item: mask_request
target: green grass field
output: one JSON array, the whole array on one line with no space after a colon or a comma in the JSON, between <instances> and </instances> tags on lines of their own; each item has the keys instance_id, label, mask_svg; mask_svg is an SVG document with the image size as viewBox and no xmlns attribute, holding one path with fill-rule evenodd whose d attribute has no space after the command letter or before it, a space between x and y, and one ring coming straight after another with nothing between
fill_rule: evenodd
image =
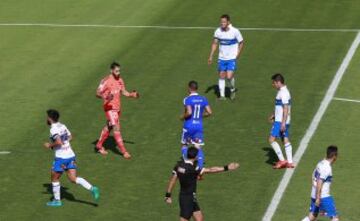
<instances>
[{"instance_id":1,"label":"green grass field","mask_svg":"<svg viewBox=\"0 0 360 221\"><path fill-rule=\"evenodd\" d=\"M293 96L294 104L292 112L292 143L295 150L309 125L331 81L357 32L242 31L245 41L244 52L238 63L237 79L238 97L234 102L219 102L212 91L205 93L206 89L217 82L216 65L208 67L206 62L214 29L169 29L135 28L10 26L0 26L0 151L11 151L6 155L0 155L0 220L143 220L166 221L178 219L178 205L167 206L162 200L171 170L180 155L179 143L182 125L179 119L188 81L194 79L200 83L200 92L207 96L215 114L205 121L206 148L206 165L222 165L231 161L240 161L241 169L233 173L208 176L199 185L198 197L206 220L261 220L284 172L272 170L271 165L276 158L266 140L270 129L267 118L273 109L274 90L269 79L274 72L283 72ZM0 5L0 23L29 23L78 24L193 26L217 27L219 15L226 12L233 16L233 25L242 28L269 28L360 29L360 2L356 0L326 0L230 1L223 2L164 0L131 0L26 1L1 0ZM358 136L360 104L333 100L300 163L273 219L277 221L301 220L308 212L311 174L317 162L323 157L326 146L334 143L340 146L340 159L334 167L334 183L332 188L342 220L357 221L360 213L356 208L360 194L357 188L360 178L356 173L360 168L357 157L360 152L357 146L360 141ZM57 108L62 114L61 121L69 127L74 137L72 145L77 155L79 174L101 188L101 202L95 206L89 193L67 181L65 176L62 180L64 205L61 209L47 208L45 203L51 198L49 173L54 154L44 149L41 144L48 139L49 129L45 123L45 110L49 108ZM94 97L97 85L108 70L108 64L117 59L123 66L122 73L128 89L137 89L142 95L141 100L128 100L123 97L122 133L133 156L132 161L126 161L113 150L106 158L94 153L94 146L105 120L100 101ZM359 79L360 63L360 50L357 50L335 96L352 99L360 99ZM109 149L116 150L111 140L106 144Z\"/></svg>"}]
</instances>

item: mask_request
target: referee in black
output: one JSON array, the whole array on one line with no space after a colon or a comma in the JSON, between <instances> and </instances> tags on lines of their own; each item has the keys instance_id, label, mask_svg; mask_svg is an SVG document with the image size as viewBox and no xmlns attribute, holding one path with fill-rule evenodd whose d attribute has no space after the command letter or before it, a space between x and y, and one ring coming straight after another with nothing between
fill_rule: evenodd
<instances>
[{"instance_id":1,"label":"referee in black","mask_svg":"<svg viewBox=\"0 0 360 221\"><path fill-rule=\"evenodd\" d=\"M180 221L188 221L192 217L197 221L203 221L203 215L197 202L196 197L197 182L198 176L207 173L217 173L237 169L240 165L237 163L231 163L222 167L216 167L204 168L200 170L196 165L196 157L198 153L198 149L194 147L189 147L187 155L187 159L178 162L174 168L172 177L170 179L165 197L166 203L171 204L172 202L171 193L176 183L177 179L179 179L180 185L179 203L180 205Z\"/></svg>"}]
</instances>

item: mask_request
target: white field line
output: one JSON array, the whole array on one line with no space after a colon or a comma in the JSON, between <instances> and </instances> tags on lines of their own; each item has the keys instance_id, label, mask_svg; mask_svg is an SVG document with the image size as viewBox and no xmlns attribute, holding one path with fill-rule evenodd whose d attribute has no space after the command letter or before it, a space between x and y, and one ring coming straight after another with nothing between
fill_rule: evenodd
<instances>
[{"instance_id":1,"label":"white field line","mask_svg":"<svg viewBox=\"0 0 360 221\"><path fill-rule=\"evenodd\" d=\"M342 98L334 97L333 100L343 101L347 102L351 102L360 103L360 100L350 99Z\"/></svg>"},{"instance_id":2,"label":"white field line","mask_svg":"<svg viewBox=\"0 0 360 221\"><path fill-rule=\"evenodd\" d=\"M307 148L309 143L315 132L325 112L334 96L335 93L338 86L358 47L360 43L360 32L358 32L347 53L335 75L321 103L304 136L301 141L299 146L294 156L294 162L299 163L303 155ZM275 213L280 202L292 176L293 176L295 169L287 169L281 180L277 189L261 221L271 221L273 216Z\"/></svg>"},{"instance_id":3,"label":"white field line","mask_svg":"<svg viewBox=\"0 0 360 221\"><path fill-rule=\"evenodd\" d=\"M213 30L217 27L201 26L181 26L147 25L121 25L99 24L67 24L45 23L0 23L0 27L4 27L8 26L13 27L20 26L27 27L25 26L46 27L52 27L65 28L69 27L88 28L97 28L130 29L165 29L172 30L170 29L193 30ZM255 27L244 27L239 29L243 31L261 31L284 32L359 32L360 29L342 29L320 28L319 29L313 28L277 28Z\"/></svg>"},{"instance_id":4,"label":"white field line","mask_svg":"<svg viewBox=\"0 0 360 221\"><path fill-rule=\"evenodd\" d=\"M0 151L0 155L4 155L12 153L9 151Z\"/></svg>"}]
</instances>

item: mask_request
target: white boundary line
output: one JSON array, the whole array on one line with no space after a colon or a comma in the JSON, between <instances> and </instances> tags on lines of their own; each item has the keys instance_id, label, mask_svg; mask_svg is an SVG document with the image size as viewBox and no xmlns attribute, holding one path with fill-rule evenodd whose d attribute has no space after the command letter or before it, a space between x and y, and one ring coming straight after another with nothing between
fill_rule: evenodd
<instances>
[{"instance_id":1,"label":"white boundary line","mask_svg":"<svg viewBox=\"0 0 360 221\"><path fill-rule=\"evenodd\" d=\"M350 102L360 103L360 100L350 99L342 98L334 97L333 100L343 101Z\"/></svg>"},{"instance_id":2,"label":"white boundary line","mask_svg":"<svg viewBox=\"0 0 360 221\"><path fill-rule=\"evenodd\" d=\"M0 151L0 155L4 155L12 153L9 151Z\"/></svg>"},{"instance_id":3,"label":"white boundary line","mask_svg":"<svg viewBox=\"0 0 360 221\"><path fill-rule=\"evenodd\" d=\"M338 86L358 47L360 43L360 32L358 32L347 53L335 75L313 119L300 143L300 144L295 154L294 159L295 162L299 163L303 155L307 148L309 143L315 132L325 112L334 96L335 93ZM275 213L285 191L294 173L295 169L287 169L281 180L277 189L261 221L271 221L273 216Z\"/></svg>"},{"instance_id":4,"label":"white boundary line","mask_svg":"<svg viewBox=\"0 0 360 221\"><path fill-rule=\"evenodd\" d=\"M165 29L172 30L170 29L193 30L213 30L217 27L201 26L175 26L153 25L120 25L98 24L67 24L45 23L0 23L0 27L14 27L18 26L27 27L31 26L40 27L52 27L65 28L69 27L88 28L110 28L117 29L115 28L121 29L119 28L126 29ZM318 29L312 28L269 28L263 27L265 28L259 27L244 27L239 29L243 31L262 31L285 32L359 32L360 29L340 29L322 28Z\"/></svg>"}]
</instances>

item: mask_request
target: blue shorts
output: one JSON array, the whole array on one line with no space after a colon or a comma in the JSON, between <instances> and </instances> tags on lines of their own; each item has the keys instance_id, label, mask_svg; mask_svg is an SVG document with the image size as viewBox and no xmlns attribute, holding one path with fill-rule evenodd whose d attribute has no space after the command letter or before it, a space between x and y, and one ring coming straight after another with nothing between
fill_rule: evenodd
<instances>
[{"instance_id":1,"label":"blue shorts","mask_svg":"<svg viewBox=\"0 0 360 221\"><path fill-rule=\"evenodd\" d=\"M286 130L283 132L281 132L281 122L274 122L272 127L270 135L277 138L289 138L289 132L290 124L286 125Z\"/></svg>"},{"instance_id":2,"label":"blue shorts","mask_svg":"<svg viewBox=\"0 0 360 221\"><path fill-rule=\"evenodd\" d=\"M77 169L76 165L76 161L75 157L73 157L71 158L66 159L60 158L55 158L54 163L53 161L52 171L56 172L60 172L60 173L70 169Z\"/></svg>"},{"instance_id":3,"label":"blue shorts","mask_svg":"<svg viewBox=\"0 0 360 221\"><path fill-rule=\"evenodd\" d=\"M181 139L181 143L184 144L188 144L190 143L195 144L204 145L204 140L203 129L201 128L183 128L183 131Z\"/></svg>"},{"instance_id":4,"label":"blue shorts","mask_svg":"<svg viewBox=\"0 0 360 221\"><path fill-rule=\"evenodd\" d=\"M233 71L233 73L236 69L236 61L235 59L231 60L220 60L219 58L218 63L218 70L219 72L228 71Z\"/></svg>"},{"instance_id":5,"label":"blue shorts","mask_svg":"<svg viewBox=\"0 0 360 221\"><path fill-rule=\"evenodd\" d=\"M334 200L332 196L330 196L328 197L322 198L320 202L320 206L318 208L315 204L315 199L311 198L310 212L314 214L318 214L320 212L324 212L326 216L331 218L337 216L338 214L338 213L336 209Z\"/></svg>"}]
</instances>

